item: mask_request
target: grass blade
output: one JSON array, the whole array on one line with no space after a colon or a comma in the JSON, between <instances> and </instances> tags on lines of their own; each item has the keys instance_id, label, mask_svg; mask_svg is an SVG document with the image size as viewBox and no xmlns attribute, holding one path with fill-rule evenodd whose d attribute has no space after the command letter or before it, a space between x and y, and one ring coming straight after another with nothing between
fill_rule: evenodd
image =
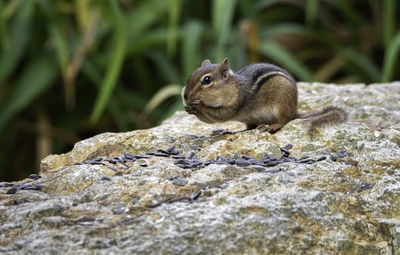
<instances>
[{"instance_id":1,"label":"grass blade","mask_svg":"<svg viewBox=\"0 0 400 255\"><path fill-rule=\"evenodd\" d=\"M279 23L281 24L272 25L265 28L261 28L260 32L260 36L262 39L271 38L278 37L276 36L288 34L299 35L309 36L313 33L303 25L299 24L291 23Z\"/></svg>"},{"instance_id":2,"label":"grass blade","mask_svg":"<svg viewBox=\"0 0 400 255\"><path fill-rule=\"evenodd\" d=\"M59 65L64 77L65 77L66 73L67 66L69 62L69 52L68 45L65 39L61 34L61 33L56 24L53 23L50 27L50 33L51 37L56 49Z\"/></svg>"},{"instance_id":3,"label":"grass blade","mask_svg":"<svg viewBox=\"0 0 400 255\"><path fill-rule=\"evenodd\" d=\"M381 72L379 68L369 59L364 55L352 49L348 48L340 48L339 47L338 52L344 59L347 59L347 62L351 63L359 68L365 75L367 77L370 79L370 82L376 82L380 80L381 76Z\"/></svg>"},{"instance_id":4,"label":"grass blade","mask_svg":"<svg viewBox=\"0 0 400 255\"><path fill-rule=\"evenodd\" d=\"M182 101L180 98L181 97L176 97L175 96L174 101L169 107L166 112L161 115L160 119L159 123L160 122L172 116L175 112L179 110L183 110L183 106Z\"/></svg>"},{"instance_id":5,"label":"grass blade","mask_svg":"<svg viewBox=\"0 0 400 255\"><path fill-rule=\"evenodd\" d=\"M383 25L383 40L384 44L387 50L388 48L394 33L395 27L395 21L396 1L394 0L386 0L384 1L383 2L383 20L384 18Z\"/></svg>"},{"instance_id":6,"label":"grass blade","mask_svg":"<svg viewBox=\"0 0 400 255\"><path fill-rule=\"evenodd\" d=\"M167 50L167 54L171 56L172 55L174 55L176 51L177 39L178 24L179 18L181 12L182 4L182 0L168 0L169 6L169 22L168 29Z\"/></svg>"},{"instance_id":7,"label":"grass blade","mask_svg":"<svg viewBox=\"0 0 400 255\"><path fill-rule=\"evenodd\" d=\"M370 59L365 55L351 48L343 46L342 42L328 33L324 33L326 32L320 34L318 38L316 38L331 48L330 49L347 61L346 62L357 68L357 76L360 76L360 72L364 75L363 82L377 82L381 80L381 71L377 65ZM350 71L347 69L343 71Z\"/></svg>"},{"instance_id":8,"label":"grass blade","mask_svg":"<svg viewBox=\"0 0 400 255\"><path fill-rule=\"evenodd\" d=\"M168 85L159 90L151 99L147 104L144 109L144 111L148 114L151 112L158 106L168 98L172 96L179 95L180 95L181 91L181 86L172 84L173 85Z\"/></svg>"},{"instance_id":9,"label":"grass blade","mask_svg":"<svg viewBox=\"0 0 400 255\"><path fill-rule=\"evenodd\" d=\"M80 30L85 30L88 25L89 25L90 21L90 15L91 17L90 10L90 0L75 0L75 10L77 22L79 26Z\"/></svg>"},{"instance_id":10,"label":"grass blade","mask_svg":"<svg viewBox=\"0 0 400 255\"><path fill-rule=\"evenodd\" d=\"M180 82L180 75L175 68L175 67L172 62L171 64L171 59L167 57L165 53L157 51L154 51L149 54L150 58L154 61L158 68L158 69L163 75L169 83L176 83Z\"/></svg>"},{"instance_id":11,"label":"grass blade","mask_svg":"<svg viewBox=\"0 0 400 255\"><path fill-rule=\"evenodd\" d=\"M0 118L0 130L4 127L9 120L19 112L25 108L51 85L56 77L58 70L57 65L54 61L54 56L45 55L47 56L39 56L32 61L27 67L15 85L15 87L8 98L8 101L1 107Z\"/></svg>"},{"instance_id":12,"label":"grass blade","mask_svg":"<svg viewBox=\"0 0 400 255\"><path fill-rule=\"evenodd\" d=\"M111 48L115 49L112 52L113 56L110 62L98 96L97 96L95 104L94 109L91 115L90 120L93 124L97 123L110 99L113 90L117 82L117 79L121 70L123 61L124 61L126 49L126 28L125 26L126 22L123 15L120 10L117 2L110 0L113 15L115 19L115 26L114 43Z\"/></svg>"},{"instance_id":13,"label":"grass blade","mask_svg":"<svg viewBox=\"0 0 400 255\"><path fill-rule=\"evenodd\" d=\"M277 3L281 2L281 0L260 0L254 4L255 9L258 10L267 8Z\"/></svg>"},{"instance_id":14,"label":"grass blade","mask_svg":"<svg viewBox=\"0 0 400 255\"><path fill-rule=\"evenodd\" d=\"M15 19L12 24L10 29L11 33L9 40L9 44L6 44L6 48L1 51L3 51L0 57L0 88L3 86L8 77L12 72L17 65L24 53L27 45L27 42L30 36L30 29L32 16L33 12L34 2L33 0L22 1L20 8L17 11L15 15Z\"/></svg>"},{"instance_id":15,"label":"grass blade","mask_svg":"<svg viewBox=\"0 0 400 255\"><path fill-rule=\"evenodd\" d=\"M317 15L319 3L320 0L306 0L306 7L305 12L306 24L310 25L315 23L315 22Z\"/></svg>"},{"instance_id":16,"label":"grass blade","mask_svg":"<svg viewBox=\"0 0 400 255\"><path fill-rule=\"evenodd\" d=\"M337 55L336 55L326 62L319 68L315 71L314 76L316 81L321 82L329 82L333 76L339 72L345 66L345 62L343 58L341 56Z\"/></svg>"},{"instance_id":17,"label":"grass blade","mask_svg":"<svg viewBox=\"0 0 400 255\"><path fill-rule=\"evenodd\" d=\"M183 44L183 54L182 54L184 69L184 78L187 78L201 63L201 58L199 54L200 50L200 40L202 33L203 27L201 23L197 22L191 22L186 25L184 29Z\"/></svg>"},{"instance_id":18,"label":"grass blade","mask_svg":"<svg viewBox=\"0 0 400 255\"><path fill-rule=\"evenodd\" d=\"M292 73L296 76L303 81L313 81L313 75L307 67L301 63L284 48L277 44L273 42L267 42L262 44L260 49L261 53L268 57Z\"/></svg>"},{"instance_id":19,"label":"grass blade","mask_svg":"<svg viewBox=\"0 0 400 255\"><path fill-rule=\"evenodd\" d=\"M148 31L138 38L135 41L128 49L127 51L127 55L138 54L145 52L149 50L149 48L153 48L158 45L164 45L167 40L168 36L168 30L163 28L161 29L156 29L149 31ZM179 31L178 32L178 36L180 36Z\"/></svg>"},{"instance_id":20,"label":"grass blade","mask_svg":"<svg viewBox=\"0 0 400 255\"><path fill-rule=\"evenodd\" d=\"M384 57L383 72L382 78L382 82L390 82L390 79L391 81L393 75L394 67L398 67L398 57L400 49L400 33L398 33L393 39L389 45Z\"/></svg>"},{"instance_id":21,"label":"grass blade","mask_svg":"<svg viewBox=\"0 0 400 255\"><path fill-rule=\"evenodd\" d=\"M140 39L144 31L160 19L160 18L167 9L168 5L168 1L150 0L142 1L141 4L132 11L127 14L126 19L126 23L130 25L126 29L128 45L131 46L135 45L136 41Z\"/></svg>"},{"instance_id":22,"label":"grass blade","mask_svg":"<svg viewBox=\"0 0 400 255\"><path fill-rule=\"evenodd\" d=\"M216 58L214 62L218 62L222 61L224 57L227 57L224 48L224 46L228 39L229 38L231 25L236 3L236 0L214 0L212 7L212 19L214 31L217 38L217 45L215 54Z\"/></svg>"}]
</instances>

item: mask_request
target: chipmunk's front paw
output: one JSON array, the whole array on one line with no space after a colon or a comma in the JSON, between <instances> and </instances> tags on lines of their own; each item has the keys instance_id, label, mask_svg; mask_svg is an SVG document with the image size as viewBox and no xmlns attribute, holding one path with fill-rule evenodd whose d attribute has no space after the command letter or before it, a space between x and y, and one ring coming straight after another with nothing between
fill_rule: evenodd
<instances>
[{"instance_id":1,"label":"chipmunk's front paw","mask_svg":"<svg viewBox=\"0 0 400 255\"><path fill-rule=\"evenodd\" d=\"M185 111L189 113L190 114L196 114L198 112L197 109L200 103L200 99L194 99L186 106L185 107Z\"/></svg>"},{"instance_id":2,"label":"chipmunk's front paw","mask_svg":"<svg viewBox=\"0 0 400 255\"><path fill-rule=\"evenodd\" d=\"M190 114L196 114L197 112L197 110L191 106L185 106L185 111L189 113Z\"/></svg>"}]
</instances>

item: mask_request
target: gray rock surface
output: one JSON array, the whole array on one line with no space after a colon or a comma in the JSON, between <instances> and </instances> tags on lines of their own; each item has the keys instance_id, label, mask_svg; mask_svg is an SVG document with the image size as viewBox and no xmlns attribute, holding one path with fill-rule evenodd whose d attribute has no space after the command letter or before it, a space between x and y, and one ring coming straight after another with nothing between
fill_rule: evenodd
<instances>
[{"instance_id":1,"label":"gray rock surface","mask_svg":"<svg viewBox=\"0 0 400 255\"><path fill-rule=\"evenodd\" d=\"M330 105L343 106L349 113L349 122L310 131L306 120L294 120L274 135L253 130L222 136L210 136L214 128L228 128L233 132L245 127L237 122L208 125L183 112L178 112L157 128L121 133L104 133L77 143L72 151L61 155L50 155L42 161L41 178L24 180L13 183L0 183L0 253L9 254L400 254L400 83L369 85L348 85L342 86L303 82L299 85L300 111L316 111ZM171 156L151 156L128 161L122 156L122 162L113 163L111 158L129 153L133 155L145 155L148 151L165 150L174 144L179 155L188 157L190 152L196 153L189 164L201 163L197 168L181 168ZM260 160L265 159L265 152L272 158L282 158L286 161L273 166L262 165ZM219 156L229 158L234 164L204 163ZM290 159L281 148L292 143L290 151Z\"/></svg>"}]
</instances>

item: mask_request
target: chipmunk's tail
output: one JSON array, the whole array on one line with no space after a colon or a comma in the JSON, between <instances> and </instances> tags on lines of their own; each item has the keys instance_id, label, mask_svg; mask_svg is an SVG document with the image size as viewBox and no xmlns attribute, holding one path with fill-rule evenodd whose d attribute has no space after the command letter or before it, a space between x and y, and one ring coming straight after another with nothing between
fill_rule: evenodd
<instances>
[{"instance_id":1,"label":"chipmunk's tail","mask_svg":"<svg viewBox=\"0 0 400 255\"><path fill-rule=\"evenodd\" d=\"M331 106L324 108L322 111L313 113L299 113L298 118L303 119L310 119L311 130L312 129L322 126L330 124L339 123L347 121L347 114L342 108Z\"/></svg>"}]
</instances>

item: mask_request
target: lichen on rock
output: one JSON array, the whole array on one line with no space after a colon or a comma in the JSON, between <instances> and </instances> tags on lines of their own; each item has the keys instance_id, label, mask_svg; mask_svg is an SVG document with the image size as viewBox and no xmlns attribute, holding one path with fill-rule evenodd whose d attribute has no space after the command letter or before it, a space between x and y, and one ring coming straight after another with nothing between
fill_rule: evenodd
<instances>
[{"instance_id":1,"label":"lichen on rock","mask_svg":"<svg viewBox=\"0 0 400 255\"><path fill-rule=\"evenodd\" d=\"M209 125L182 111L176 113L157 127L124 133L104 133L77 143L69 153L47 156L42 162L40 175L13 183L0 183L0 253L11 254L108 254L112 253L143 254L400 254L400 83L365 85L360 84L341 86L331 84L299 83L300 112L317 111L329 105L341 106L350 114L347 123L310 130L308 120L293 120L273 135L252 130L217 136L210 135L215 128L227 128L231 131L244 130L244 124L232 122Z\"/></svg>"}]
</instances>

